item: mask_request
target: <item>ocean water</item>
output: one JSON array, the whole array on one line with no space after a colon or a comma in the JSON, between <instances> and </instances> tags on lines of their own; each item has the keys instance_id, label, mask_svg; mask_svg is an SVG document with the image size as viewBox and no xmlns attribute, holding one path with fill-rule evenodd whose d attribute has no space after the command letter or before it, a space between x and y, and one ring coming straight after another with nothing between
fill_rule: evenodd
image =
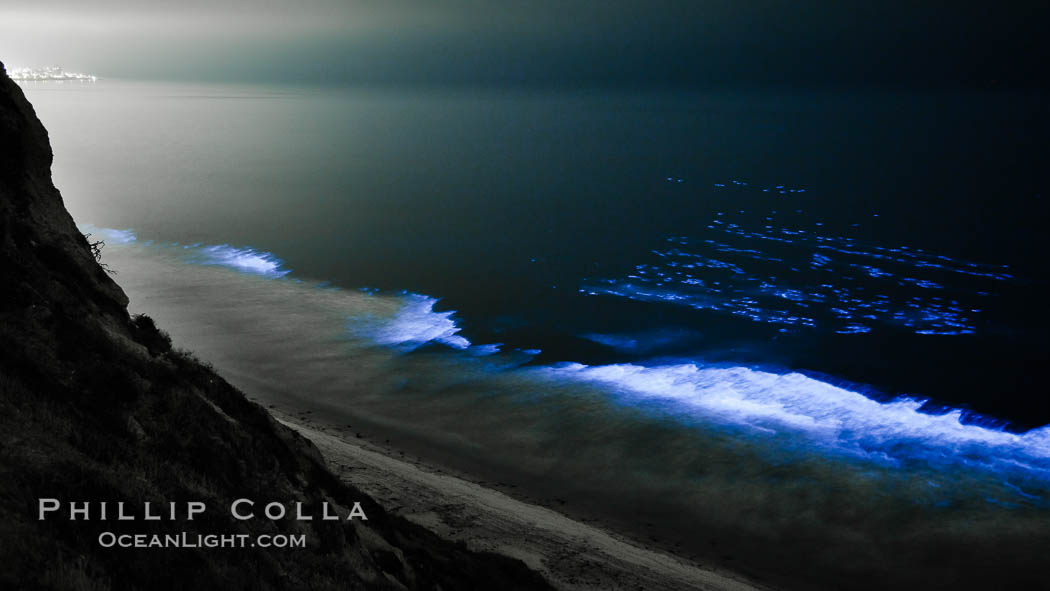
<instances>
[{"instance_id":1,"label":"ocean water","mask_svg":"<svg viewBox=\"0 0 1050 591\"><path fill-rule=\"evenodd\" d=\"M733 556L752 556L744 570L833 581L863 573L873 586L969 563L1026 577L1050 528L1050 403L1043 383L1047 357L1047 107L1039 97L995 94L665 93L199 86L103 81L97 83L24 86L53 139L56 183L82 229L107 243L102 254L133 302L238 385L262 400L294 400L333 420L376 428L399 444L466 472L492 475L532 495L652 533L683 553L732 565ZM788 575L803 555L824 574Z\"/></svg>"}]
</instances>

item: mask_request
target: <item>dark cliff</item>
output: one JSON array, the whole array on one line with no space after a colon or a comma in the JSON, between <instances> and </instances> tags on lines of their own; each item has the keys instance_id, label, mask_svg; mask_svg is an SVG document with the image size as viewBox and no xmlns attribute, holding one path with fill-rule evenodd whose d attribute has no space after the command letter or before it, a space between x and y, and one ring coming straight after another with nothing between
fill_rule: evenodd
<instances>
[{"instance_id":1,"label":"dark cliff","mask_svg":"<svg viewBox=\"0 0 1050 591\"><path fill-rule=\"evenodd\" d=\"M170 340L148 318L128 316L126 295L96 260L91 244L77 229L50 177L52 154L46 132L19 87L2 73L0 79L0 557L0 588L137 589L361 589L366 588L455 589L546 589L544 582L517 561L494 555L472 553L384 511L367 497L333 477L312 445L282 425L190 355L171 348ZM100 547L98 535L105 532L158 534L306 534L306 549L124 549ZM194 520L132 521L97 520L68 520L68 511L38 521L38 498L114 503L120 500L141 516L142 503L204 501L208 512ZM230 502L241 497L259 502L301 503L317 516L326 501L343 516L354 501L362 502L368 521L234 520L228 513Z\"/></svg>"}]
</instances>

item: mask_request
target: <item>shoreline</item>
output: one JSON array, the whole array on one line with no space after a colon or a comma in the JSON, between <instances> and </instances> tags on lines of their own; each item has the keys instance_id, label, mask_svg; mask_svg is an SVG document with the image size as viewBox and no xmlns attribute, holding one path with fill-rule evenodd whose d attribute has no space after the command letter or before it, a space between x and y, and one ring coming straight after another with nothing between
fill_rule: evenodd
<instances>
[{"instance_id":1,"label":"shoreline","mask_svg":"<svg viewBox=\"0 0 1050 591\"><path fill-rule=\"evenodd\" d=\"M564 590L665 590L694 589L736 591L755 591L772 589L728 571L699 564L615 531L600 521L572 518L550 507L517 498L469 475L456 472L356 435L348 428L329 424L268 404L267 409L276 420L314 442L336 475L374 498L386 510L421 525L444 539L464 544L471 550L493 552L521 560L530 568L542 575L553 587Z\"/></svg>"}]
</instances>

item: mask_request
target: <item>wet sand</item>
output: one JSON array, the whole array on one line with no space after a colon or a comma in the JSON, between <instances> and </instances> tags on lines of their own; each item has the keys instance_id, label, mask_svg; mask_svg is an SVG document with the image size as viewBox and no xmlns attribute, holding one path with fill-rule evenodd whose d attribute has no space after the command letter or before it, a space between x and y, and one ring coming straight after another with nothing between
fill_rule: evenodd
<instances>
[{"instance_id":1,"label":"wet sand","mask_svg":"<svg viewBox=\"0 0 1050 591\"><path fill-rule=\"evenodd\" d=\"M739 591L769 589L731 573L701 565L645 545L593 524L574 520L553 509L517 499L505 493L411 457L358 436L350 430L291 415L271 407L271 412L281 421L315 443L337 475L367 493L387 509L425 527L450 540L462 542L474 550L495 552L520 559L545 577L559 590L683 590L690 589Z\"/></svg>"}]
</instances>

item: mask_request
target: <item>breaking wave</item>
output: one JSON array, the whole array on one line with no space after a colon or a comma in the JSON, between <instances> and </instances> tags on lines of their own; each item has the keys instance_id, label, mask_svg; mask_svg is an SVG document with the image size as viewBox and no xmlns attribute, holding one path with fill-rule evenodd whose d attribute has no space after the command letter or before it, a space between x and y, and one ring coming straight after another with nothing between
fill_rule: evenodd
<instances>
[{"instance_id":1,"label":"breaking wave","mask_svg":"<svg viewBox=\"0 0 1050 591\"><path fill-rule=\"evenodd\" d=\"M372 332L372 337L377 343L398 348L402 350L410 351L432 342L443 344L456 349L463 350L471 347L471 342L459 334L461 330L453 318L455 311L435 312L434 305L439 301L435 298L413 293L405 293L402 298L403 304L394 317Z\"/></svg>"},{"instance_id":2,"label":"breaking wave","mask_svg":"<svg viewBox=\"0 0 1050 591\"><path fill-rule=\"evenodd\" d=\"M775 437L776 446L818 451L823 454L871 461L892 468L927 467L940 470L965 466L979 472L1001 475L1020 497L1048 502L1041 494L1024 490L1033 483L1042 491L1050 480L1050 426L1014 434L957 409L937 415L922 411L924 400L903 397L882 403L855 391L798 373L778 373L745 367L706 366L695 363L648 365L636 363L589 366L577 363L522 368L539 350L502 351L500 343L475 345L463 335L453 310L435 311L438 298L406 292L393 296L366 289L355 296L386 304L360 315L351 311L343 314L347 331L379 346L407 354L433 343L467 355L495 359L488 366L517 378L537 378L565 384L594 384L618 403L642 409L650 408L702 423L708 428L744 430L752 441ZM158 248L186 264L220 267L294 287L279 257L247 247L137 243L134 231L91 228L92 232L116 244ZM613 335L587 335L593 341L645 349L651 345Z\"/></svg>"},{"instance_id":3,"label":"breaking wave","mask_svg":"<svg viewBox=\"0 0 1050 591\"><path fill-rule=\"evenodd\" d=\"M223 244L211 246L193 246L196 252L192 261L201 264L223 266L246 273L272 278L283 277L289 274L291 270L282 268L282 261L271 253L259 251L246 247L238 248Z\"/></svg>"},{"instance_id":4,"label":"breaking wave","mask_svg":"<svg viewBox=\"0 0 1050 591\"><path fill-rule=\"evenodd\" d=\"M674 405L670 412L685 413L691 418L703 418L718 425L739 427L759 436L783 435L828 451L899 467L918 463L936 467L965 466L1007 474L1050 480L1050 425L1019 434L967 421L963 411L953 410L939 415L920 411L924 401L905 397L882 403L858 393L799 373L776 373L743 367L706 367L690 363L651 367L633 364L589 366L574 363L540 370L556 378L601 384L615 392L624 403L645 407Z\"/></svg>"},{"instance_id":5,"label":"breaking wave","mask_svg":"<svg viewBox=\"0 0 1050 591\"><path fill-rule=\"evenodd\" d=\"M186 262L205 265L223 266L245 273L271 278L285 277L292 271L283 267L283 261L271 253L257 250L250 247L235 247L227 244L215 245L205 245L195 243L180 246L187 254ZM83 225L79 228L86 234L99 236L113 244L129 244L137 241L137 233L128 229L103 228L90 225ZM172 243L167 246L177 247L181 245ZM152 245L153 241L146 241L144 245Z\"/></svg>"},{"instance_id":6,"label":"breaking wave","mask_svg":"<svg viewBox=\"0 0 1050 591\"><path fill-rule=\"evenodd\" d=\"M431 343L439 344L458 350L468 350L475 355L490 355L500 351L501 344L488 344L473 346L469 340L460 334L461 330L454 319L455 311L435 311L434 306L440 300L429 296L407 292L397 294L401 305L391 318L385 318L377 323L361 318L352 319L351 324L362 320L362 327L349 326L350 330L364 334L380 345L388 346L404 352L412 351ZM190 244L180 245L176 243L156 245L150 240L142 245L165 247L182 251L184 263L224 267L242 273L270 279L287 278L291 272L279 257L272 253L245 246ZM83 225L80 229L118 246L137 242L135 231ZM364 289L363 293L374 295L379 292Z\"/></svg>"}]
</instances>

